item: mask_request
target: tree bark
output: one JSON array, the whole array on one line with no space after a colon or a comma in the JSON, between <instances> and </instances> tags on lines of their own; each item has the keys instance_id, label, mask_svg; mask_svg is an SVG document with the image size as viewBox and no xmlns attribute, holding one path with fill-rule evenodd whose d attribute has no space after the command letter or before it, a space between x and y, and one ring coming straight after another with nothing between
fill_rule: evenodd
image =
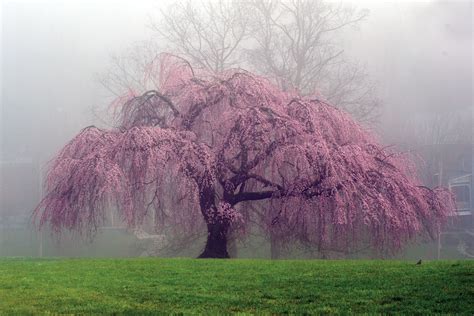
<instances>
[{"instance_id":1,"label":"tree bark","mask_svg":"<svg viewBox=\"0 0 474 316\"><path fill-rule=\"evenodd\" d=\"M207 240L205 248L198 258L230 258L227 249L227 237L228 225L221 223L211 223L207 225L208 229L208 233Z\"/></svg>"},{"instance_id":2,"label":"tree bark","mask_svg":"<svg viewBox=\"0 0 474 316\"><path fill-rule=\"evenodd\" d=\"M228 223L219 221L215 216L216 209L214 202L215 191L213 187L209 186L204 186L200 191L200 202L201 212L207 224L208 233L205 247L202 253L197 258L230 258L227 249L227 235L229 227Z\"/></svg>"}]
</instances>

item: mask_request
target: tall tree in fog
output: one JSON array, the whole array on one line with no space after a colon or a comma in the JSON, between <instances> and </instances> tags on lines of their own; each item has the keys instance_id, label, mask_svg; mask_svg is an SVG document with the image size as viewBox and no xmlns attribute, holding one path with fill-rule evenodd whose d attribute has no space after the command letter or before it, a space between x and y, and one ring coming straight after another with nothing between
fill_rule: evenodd
<instances>
[{"instance_id":1,"label":"tall tree in fog","mask_svg":"<svg viewBox=\"0 0 474 316\"><path fill-rule=\"evenodd\" d=\"M153 60L156 60L160 52L160 47L155 41L144 41L135 44L123 53L112 55L110 64L108 68L97 76L98 81L115 97L121 96L126 92L130 90L144 92L158 87L157 78L159 77L151 74L158 70L153 68Z\"/></svg>"},{"instance_id":2,"label":"tall tree in fog","mask_svg":"<svg viewBox=\"0 0 474 316\"><path fill-rule=\"evenodd\" d=\"M250 8L244 1L234 0L218 1L186 1L173 3L166 11L162 11L162 15L159 23L151 25L166 41L170 43L181 53L185 55L193 64L217 73L229 68L239 66L242 62L241 54L242 44L249 38L251 30Z\"/></svg>"},{"instance_id":3,"label":"tall tree in fog","mask_svg":"<svg viewBox=\"0 0 474 316\"><path fill-rule=\"evenodd\" d=\"M410 162L402 155L387 150L345 112L317 98L302 96L293 91L283 91L266 79L243 71L227 71L212 74L194 70L188 62L171 55L163 55L159 62L160 75L157 79L158 88L137 96L133 91L116 101L118 127L108 130L89 126L67 144L52 163L46 179L46 195L36 210L41 225L49 223L56 233L65 228L92 232L102 223L107 207L114 206L119 210L125 223L131 227L139 226L150 212L155 212L157 230L171 228L184 235L201 230L207 231L207 241L200 257L228 258L227 245L229 234L235 234L244 237L250 222L257 220L267 233L278 237L281 244L296 241L323 249L348 250L368 241L378 250L399 249L404 243L420 234L436 238L441 224L453 208L451 195L441 188L433 190L420 185L409 170ZM257 217L251 206L259 202Z\"/></svg>"},{"instance_id":4,"label":"tall tree in fog","mask_svg":"<svg viewBox=\"0 0 474 316\"><path fill-rule=\"evenodd\" d=\"M466 162L462 162L461 158L466 148L472 148L472 118L469 109L465 110L445 110L443 111L437 110L417 116L413 116L405 122L399 136L398 134L394 138L402 140L401 146L415 153L422 158L420 162L420 172L423 178L425 184L433 187L439 185L447 180L444 174L443 168L444 161L448 156L456 155L460 157L456 168L459 170L465 169L467 173L471 168L470 164L465 166Z\"/></svg>"},{"instance_id":5,"label":"tall tree in fog","mask_svg":"<svg viewBox=\"0 0 474 316\"><path fill-rule=\"evenodd\" d=\"M217 1L196 1L178 2L163 11L152 27L171 48L189 59L193 65L215 72L219 72L230 67L241 67L262 74L275 80L283 90L295 89L304 95L320 93L330 102L348 111L358 120L365 121L375 119L379 103L364 67L347 59L338 40L339 32L358 25L367 15L367 11L360 11L350 7L321 0L294 0L290 1L276 0L253 0L245 1L219 0Z\"/></svg>"}]
</instances>

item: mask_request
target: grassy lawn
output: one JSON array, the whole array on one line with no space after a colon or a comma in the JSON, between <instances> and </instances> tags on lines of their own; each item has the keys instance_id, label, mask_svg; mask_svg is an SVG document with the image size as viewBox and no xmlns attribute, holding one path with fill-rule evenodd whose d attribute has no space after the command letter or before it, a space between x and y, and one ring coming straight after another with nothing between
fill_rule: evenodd
<instances>
[{"instance_id":1,"label":"grassy lawn","mask_svg":"<svg viewBox=\"0 0 474 316\"><path fill-rule=\"evenodd\" d=\"M192 313L211 314L236 312L265 314L286 313L387 313L420 314L433 313L474 314L474 261L434 261L416 265L412 262L400 261L345 261L316 260L310 261L225 260L167 259L142 258L136 259L44 259L2 258L0 262L0 314L36 314L57 313L80 314L86 313L155 314L159 311L165 313Z\"/></svg>"}]
</instances>

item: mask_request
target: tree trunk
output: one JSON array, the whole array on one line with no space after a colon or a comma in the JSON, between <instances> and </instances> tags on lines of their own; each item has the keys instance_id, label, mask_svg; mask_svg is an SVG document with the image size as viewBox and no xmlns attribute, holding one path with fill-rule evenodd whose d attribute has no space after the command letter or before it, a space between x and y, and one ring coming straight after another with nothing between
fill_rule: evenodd
<instances>
[{"instance_id":1,"label":"tree trunk","mask_svg":"<svg viewBox=\"0 0 474 316\"><path fill-rule=\"evenodd\" d=\"M221 223L213 223L207 225L208 229L208 233L206 245L204 251L200 254L198 258L230 258L227 249L227 237L228 225Z\"/></svg>"},{"instance_id":2,"label":"tree trunk","mask_svg":"<svg viewBox=\"0 0 474 316\"><path fill-rule=\"evenodd\" d=\"M214 205L215 199L215 189L211 186L203 186L200 190L200 204L201 212L207 224L208 234L205 248L198 258L230 258L227 249L227 235L229 226L228 223L219 221L216 217L216 206Z\"/></svg>"},{"instance_id":3,"label":"tree trunk","mask_svg":"<svg viewBox=\"0 0 474 316\"><path fill-rule=\"evenodd\" d=\"M235 238L231 238L229 239L228 240L228 253L230 258L236 258L238 257L238 253L237 242Z\"/></svg>"},{"instance_id":4,"label":"tree trunk","mask_svg":"<svg viewBox=\"0 0 474 316\"><path fill-rule=\"evenodd\" d=\"M275 236L271 235L270 236L270 246L271 258L272 260L279 259L281 256L281 246L279 242Z\"/></svg>"},{"instance_id":5,"label":"tree trunk","mask_svg":"<svg viewBox=\"0 0 474 316\"><path fill-rule=\"evenodd\" d=\"M229 254L227 251L227 235L228 225L223 224L219 223L214 223L212 224L207 224L207 239L206 246L203 251L198 258L229 258Z\"/></svg>"}]
</instances>

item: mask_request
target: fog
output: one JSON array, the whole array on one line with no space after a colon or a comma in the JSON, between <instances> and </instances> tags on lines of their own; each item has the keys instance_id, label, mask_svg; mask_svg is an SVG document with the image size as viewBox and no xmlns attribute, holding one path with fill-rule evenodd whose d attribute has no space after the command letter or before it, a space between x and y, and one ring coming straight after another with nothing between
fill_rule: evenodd
<instances>
[{"instance_id":1,"label":"fog","mask_svg":"<svg viewBox=\"0 0 474 316\"><path fill-rule=\"evenodd\" d=\"M467 1L414 1L409 3L396 3L380 2L371 6L371 16L356 35L352 36L349 42L357 58L366 62L372 74L379 84L378 89L384 102L384 113L383 118L384 132L388 134L399 134L404 127L403 121L415 119L421 120L437 113L459 112L472 121L472 4ZM469 120L465 128L471 125Z\"/></svg>"},{"instance_id":2,"label":"fog","mask_svg":"<svg viewBox=\"0 0 474 316\"><path fill-rule=\"evenodd\" d=\"M95 78L95 74L103 72L109 62L111 53L119 53L133 43L147 38L148 34L145 24L148 10L153 7L152 2L123 3L108 1L98 3L93 1L6 1L2 7L2 64L3 100L2 105L3 159L16 159L20 157L40 159L44 161L52 157L54 153L66 140L71 138L85 124L90 125L92 108L104 103L106 95Z\"/></svg>"},{"instance_id":3,"label":"fog","mask_svg":"<svg viewBox=\"0 0 474 316\"><path fill-rule=\"evenodd\" d=\"M21 233L14 233L1 224L8 214L28 217L41 195L40 182L47 163L61 147L84 127L93 124L105 124L104 110L114 97L97 79L110 67L112 55L122 55L135 44L153 38L153 32L148 26L171 1L138 0L134 1L52 1L5 1L1 2L1 57L0 160L3 166L0 170L0 255L38 255L38 236L34 228L18 228ZM356 60L366 68L370 78L375 84L382 105L378 121L371 125L388 145L394 144L404 149L411 148L415 143L425 145L436 127L442 126L441 134L449 134L443 143L467 145L472 150L473 88L472 1L353 1L343 3L368 9L370 14L358 27L346 30L340 40L347 58ZM109 242L117 248L108 255L140 255L143 251L133 250L141 242L126 240L119 246L102 235L93 245L80 242L74 244L78 249L75 253L66 246L48 241L50 249L45 251L45 255L101 255L103 249L111 249ZM413 258L429 254L434 244L404 255ZM443 253L444 257L464 257L454 250ZM471 159L466 174L472 174L472 154ZM157 43L160 47L167 48L167 43ZM253 256L251 251L244 252L246 256ZM447 118L440 126L439 118Z\"/></svg>"}]
</instances>

